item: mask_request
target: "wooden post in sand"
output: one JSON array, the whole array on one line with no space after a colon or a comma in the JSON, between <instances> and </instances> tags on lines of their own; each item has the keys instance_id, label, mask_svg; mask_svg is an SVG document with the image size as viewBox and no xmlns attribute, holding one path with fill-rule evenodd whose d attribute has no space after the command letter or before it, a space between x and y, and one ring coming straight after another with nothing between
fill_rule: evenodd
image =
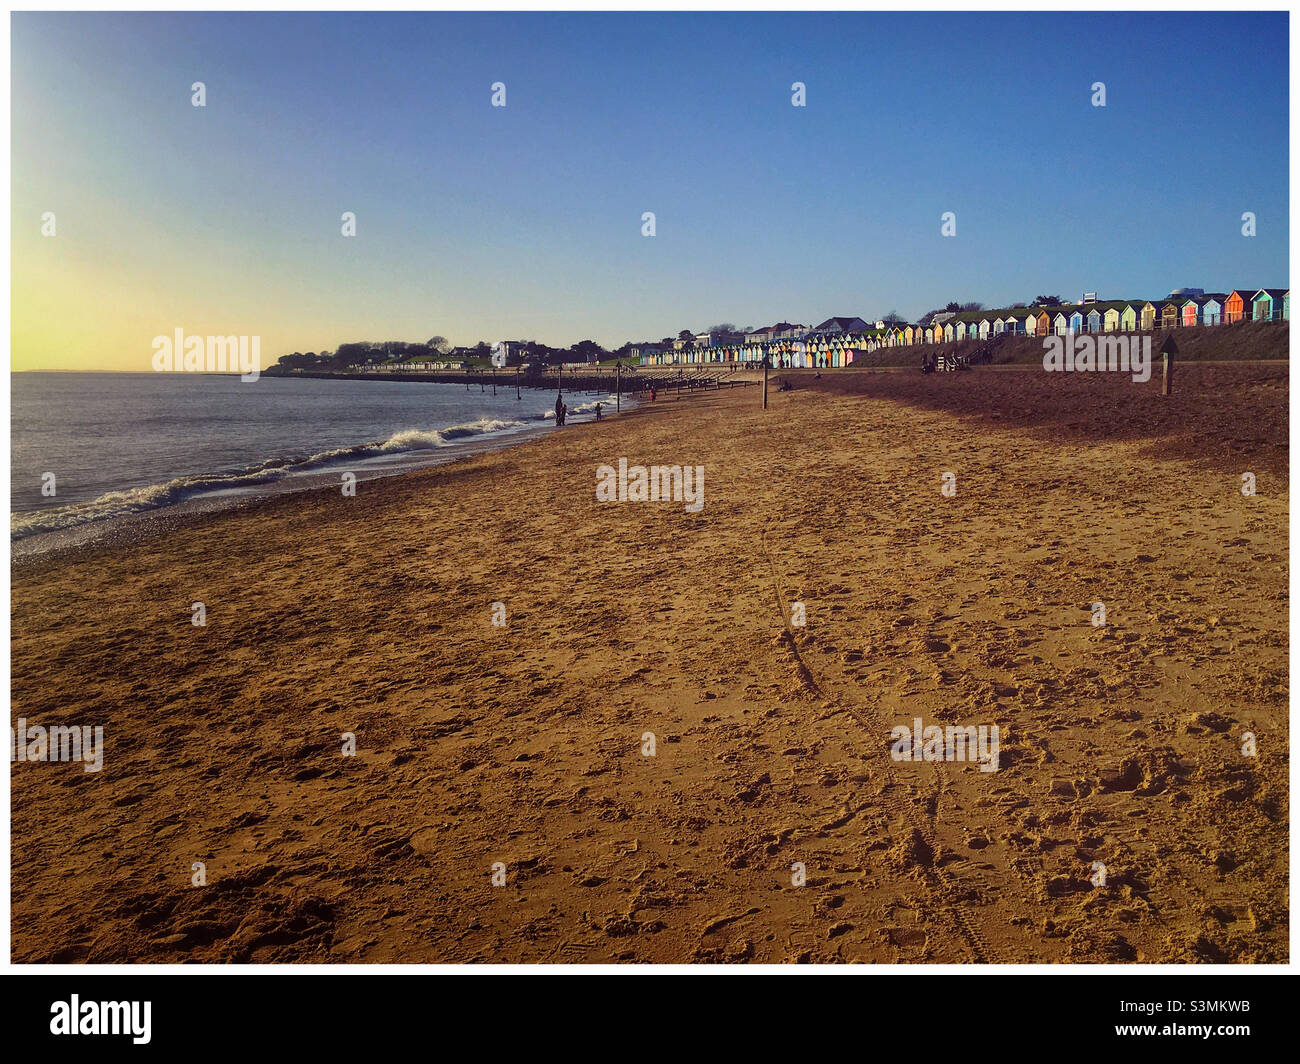
<instances>
[{"instance_id":1,"label":"wooden post in sand","mask_svg":"<svg viewBox=\"0 0 1300 1064\"><path fill-rule=\"evenodd\" d=\"M763 363L764 374L763 378L762 399L762 407L765 411L768 407L768 381L769 359L765 353Z\"/></svg>"},{"instance_id":2,"label":"wooden post in sand","mask_svg":"<svg viewBox=\"0 0 1300 1064\"><path fill-rule=\"evenodd\" d=\"M621 363L616 363L616 413L621 410Z\"/></svg>"},{"instance_id":3,"label":"wooden post in sand","mask_svg":"<svg viewBox=\"0 0 1300 1064\"><path fill-rule=\"evenodd\" d=\"M1160 348L1163 364L1163 374L1162 395L1169 396L1173 389L1173 377L1174 359L1178 350L1172 334L1166 336Z\"/></svg>"}]
</instances>

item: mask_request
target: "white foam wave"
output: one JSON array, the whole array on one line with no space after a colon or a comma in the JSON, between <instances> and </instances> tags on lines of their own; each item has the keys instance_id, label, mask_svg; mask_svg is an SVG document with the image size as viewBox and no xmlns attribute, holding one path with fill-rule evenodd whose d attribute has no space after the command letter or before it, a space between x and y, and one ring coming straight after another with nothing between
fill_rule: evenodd
<instances>
[{"instance_id":1,"label":"white foam wave","mask_svg":"<svg viewBox=\"0 0 1300 1064\"><path fill-rule=\"evenodd\" d=\"M277 457L237 470L180 477L163 483L104 494L93 500L54 509L11 515L11 539L17 539L39 533L69 528L87 523L156 509L207 494L268 484L296 474L347 461L451 446L455 441L475 436L512 431L527 427L529 420L482 418L436 430L408 429L394 433L387 440L328 450L303 457Z\"/></svg>"}]
</instances>

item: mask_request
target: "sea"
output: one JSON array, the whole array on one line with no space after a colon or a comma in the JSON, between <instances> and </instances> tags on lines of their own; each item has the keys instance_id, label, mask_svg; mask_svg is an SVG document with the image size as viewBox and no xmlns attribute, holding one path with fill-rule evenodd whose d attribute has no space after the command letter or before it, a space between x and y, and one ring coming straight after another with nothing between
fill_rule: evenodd
<instances>
[{"instance_id":1,"label":"sea","mask_svg":"<svg viewBox=\"0 0 1300 1064\"><path fill-rule=\"evenodd\" d=\"M61 544L76 544L128 521L135 529L152 515L221 507L260 493L293 491L342 483L342 472L354 473L358 482L443 462L554 430L555 392L499 386L494 396L490 383L447 384L401 381L261 377L252 383L221 375L23 372L11 374L11 549L16 560ZM564 393L570 425L593 419L597 402L605 416L615 416L614 394Z\"/></svg>"}]
</instances>

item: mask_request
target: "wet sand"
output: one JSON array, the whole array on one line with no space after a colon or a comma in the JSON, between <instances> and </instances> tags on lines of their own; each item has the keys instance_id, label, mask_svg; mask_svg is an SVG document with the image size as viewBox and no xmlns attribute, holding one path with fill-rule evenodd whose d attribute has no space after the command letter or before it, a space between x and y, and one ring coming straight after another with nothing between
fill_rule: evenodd
<instances>
[{"instance_id":1,"label":"wet sand","mask_svg":"<svg viewBox=\"0 0 1300 1064\"><path fill-rule=\"evenodd\" d=\"M32 723L104 726L103 771L67 764L12 765L14 961L474 961L1258 962L1287 960L1288 539L1287 366L1186 366L1173 398L1119 377L980 370L959 374L830 373L758 406L758 389L692 396L443 466L362 484L355 498L313 491L168 523L166 534L25 565L14 572L12 716ZM704 466L706 504L596 502L596 467L619 461ZM1000 727L999 767L891 759L890 728L919 718L926 724ZM1244 471L1256 474L1257 495L1241 494ZM191 624L193 602L207 606L206 626Z\"/></svg>"}]
</instances>

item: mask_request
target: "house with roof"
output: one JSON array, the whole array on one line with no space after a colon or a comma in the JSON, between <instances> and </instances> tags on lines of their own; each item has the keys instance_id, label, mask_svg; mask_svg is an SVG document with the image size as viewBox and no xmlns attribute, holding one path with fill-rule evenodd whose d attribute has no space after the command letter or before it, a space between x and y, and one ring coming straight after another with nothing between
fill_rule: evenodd
<instances>
[{"instance_id":1,"label":"house with roof","mask_svg":"<svg viewBox=\"0 0 1300 1064\"><path fill-rule=\"evenodd\" d=\"M1199 325L1215 325L1222 323L1223 301L1226 297L1221 293L1203 293L1185 300L1181 308L1182 324L1186 326Z\"/></svg>"},{"instance_id":2,"label":"house with roof","mask_svg":"<svg viewBox=\"0 0 1300 1064\"><path fill-rule=\"evenodd\" d=\"M781 339L797 337L807 330L805 326L782 321L768 327L753 330L748 336L754 342L763 343ZM747 343L752 341L747 338Z\"/></svg>"},{"instance_id":3,"label":"house with roof","mask_svg":"<svg viewBox=\"0 0 1300 1064\"><path fill-rule=\"evenodd\" d=\"M840 334L861 333L868 330L872 327L865 321L859 317L832 317L814 327L813 332L820 334Z\"/></svg>"},{"instance_id":4,"label":"house with roof","mask_svg":"<svg viewBox=\"0 0 1300 1064\"><path fill-rule=\"evenodd\" d=\"M1030 330L1034 327L1029 322L1036 322L1035 313L1025 308L1015 308L1008 311L1004 321L1004 331L1011 333L1023 335L1031 334Z\"/></svg>"},{"instance_id":5,"label":"house with roof","mask_svg":"<svg viewBox=\"0 0 1300 1064\"><path fill-rule=\"evenodd\" d=\"M634 359L639 359L642 365L661 364L666 347L661 343L648 343L634 346L630 350L630 356Z\"/></svg>"},{"instance_id":6,"label":"house with roof","mask_svg":"<svg viewBox=\"0 0 1300 1064\"><path fill-rule=\"evenodd\" d=\"M1226 323L1235 323L1249 320L1252 312L1253 293L1260 290L1233 290L1228 296L1224 305L1224 315Z\"/></svg>"},{"instance_id":7,"label":"house with roof","mask_svg":"<svg viewBox=\"0 0 1300 1064\"><path fill-rule=\"evenodd\" d=\"M1115 301L1111 300L1098 304L1102 314L1102 332L1116 332L1120 331L1122 309L1125 305L1123 301Z\"/></svg>"},{"instance_id":8,"label":"house with roof","mask_svg":"<svg viewBox=\"0 0 1300 1064\"><path fill-rule=\"evenodd\" d=\"M1252 296L1252 320L1284 320L1284 310L1289 314L1289 307L1284 298L1289 294L1289 290L1277 289L1260 289Z\"/></svg>"},{"instance_id":9,"label":"house with roof","mask_svg":"<svg viewBox=\"0 0 1300 1064\"><path fill-rule=\"evenodd\" d=\"M980 321L983 316L981 312L972 311L959 314L954 320L954 338L959 341L977 339Z\"/></svg>"},{"instance_id":10,"label":"house with roof","mask_svg":"<svg viewBox=\"0 0 1300 1064\"><path fill-rule=\"evenodd\" d=\"M1158 305L1160 326L1163 329L1171 329L1177 327L1180 321L1181 298L1175 297L1170 299L1159 301Z\"/></svg>"},{"instance_id":11,"label":"house with roof","mask_svg":"<svg viewBox=\"0 0 1300 1064\"><path fill-rule=\"evenodd\" d=\"M1226 296L1222 293L1207 293L1203 298L1200 308L1200 325L1217 325L1223 323L1223 306Z\"/></svg>"}]
</instances>

